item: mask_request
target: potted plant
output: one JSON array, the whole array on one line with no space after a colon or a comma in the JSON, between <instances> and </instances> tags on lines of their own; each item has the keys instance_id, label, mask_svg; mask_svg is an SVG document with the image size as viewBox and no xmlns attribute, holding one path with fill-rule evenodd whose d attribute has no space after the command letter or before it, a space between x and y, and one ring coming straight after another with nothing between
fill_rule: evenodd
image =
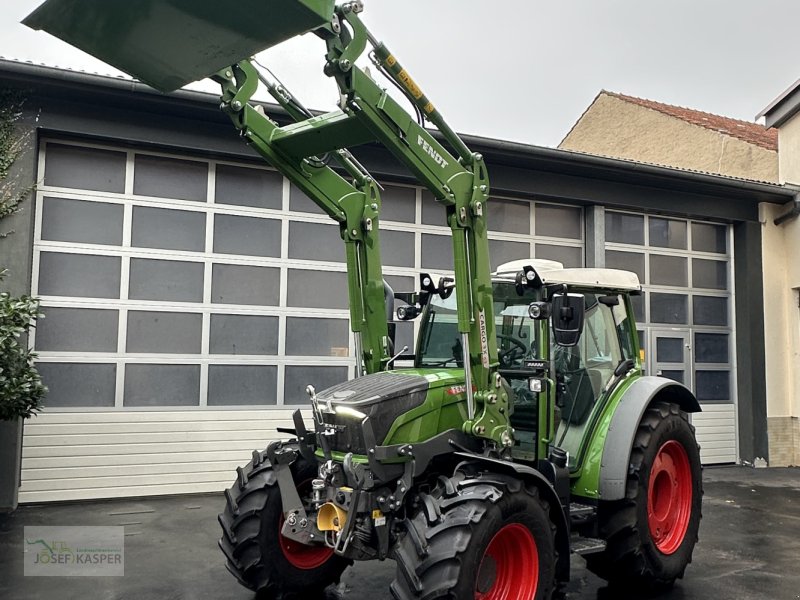
<instances>
[{"instance_id":1,"label":"potted plant","mask_svg":"<svg viewBox=\"0 0 800 600\"><path fill-rule=\"evenodd\" d=\"M28 296L12 297L8 292L0 292L0 511L14 510L16 503L20 472L23 420L35 414L41 407L42 398L47 391L33 363L35 355L27 349L27 335L39 313L39 301ZM1 271L0 282L5 272Z\"/></svg>"},{"instance_id":2,"label":"potted plant","mask_svg":"<svg viewBox=\"0 0 800 600\"><path fill-rule=\"evenodd\" d=\"M0 512L16 509L21 467L22 431L24 419L31 417L41 408L42 399L47 391L33 362L35 355L28 349L28 334L39 314L39 301L29 296L14 296L3 289L3 279L8 272L0 267ZM21 114L21 99L19 94L9 91L0 92L0 221L19 211L20 204L33 189L32 185L20 185L16 178L11 176L13 163L26 146L27 136L18 134L15 125ZM5 230L0 223L0 239L14 232Z\"/></svg>"}]
</instances>

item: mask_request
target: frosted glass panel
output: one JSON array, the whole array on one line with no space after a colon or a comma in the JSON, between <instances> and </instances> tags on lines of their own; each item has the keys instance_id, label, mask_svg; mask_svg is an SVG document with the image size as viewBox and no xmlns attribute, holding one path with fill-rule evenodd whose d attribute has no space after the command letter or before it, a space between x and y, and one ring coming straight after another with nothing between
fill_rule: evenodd
<instances>
[{"instance_id":1,"label":"frosted glass panel","mask_svg":"<svg viewBox=\"0 0 800 600\"><path fill-rule=\"evenodd\" d=\"M118 333L118 310L113 310L45 307L42 311L46 317L37 321L36 330L36 349L42 351L116 352Z\"/></svg>"},{"instance_id":2,"label":"frosted glass panel","mask_svg":"<svg viewBox=\"0 0 800 600\"><path fill-rule=\"evenodd\" d=\"M296 366L287 366L285 370L284 405L307 405L310 401L309 397L305 390L308 385L313 385L318 392L348 379L348 368L344 366L311 366L300 365Z\"/></svg>"},{"instance_id":3,"label":"frosted glass panel","mask_svg":"<svg viewBox=\"0 0 800 600\"><path fill-rule=\"evenodd\" d=\"M120 293L120 275L121 261L120 257L43 252L40 255L39 286L38 295L86 297L117 299Z\"/></svg>"},{"instance_id":4,"label":"frosted glass panel","mask_svg":"<svg viewBox=\"0 0 800 600\"><path fill-rule=\"evenodd\" d=\"M283 178L279 173L260 169L250 168L221 164L217 164L216 171L215 203L273 209L282 209Z\"/></svg>"},{"instance_id":5,"label":"frosted glass panel","mask_svg":"<svg viewBox=\"0 0 800 600\"><path fill-rule=\"evenodd\" d=\"M207 200L208 164L203 162L193 161L164 157L145 155L136 155L135 159L134 182L134 194L148 196L204 202Z\"/></svg>"},{"instance_id":6,"label":"frosted glass panel","mask_svg":"<svg viewBox=\"0 0 800 600\"><path fill-rule=\"evenodd\" d=\"M214 219L214 252L228 254L235 254L271 257L279 257L281 250L281 222L277 220L260 218L217 214Z\"/></svg>"},{"instance_id":7,"label":"frosted glass panel","mask_svg":"<svg viewBox=\"0 0 800 600\"><path fill-rule=\"evenodd\" d=\"M200 370L200 365L127 364L125 374L124 397L124 406L199 406Z\"/></svg>"},{"instance_id":8,"label":"frosted glass panel","mask_svg":"<svg viewBox=\"0 0 800 600\"><path fill-rule=\"evenodd\" d=\"M259 405L274 405L277 401L277 367L273 366L249 365L209 365L208 406Z\"/></svg>"},{"instance_id":9,"label":"frosted glass panel","mask_svg":"<svg viewBox=\"0 0 800 600\"><path fill-rule=\"evenodd\" d=\"M202 252L205 248L206 215L200 212L186 211L137 206L133 208L132 247L141 247Z\"/></svg>"},{"instance_id":10,"label":"frosted glass panel","mask_svg":"<svg viewBox=\"0 0 800 600\"><path fill-rule=\"evenodd\" d=\"M185 313L146 311L128 311L127 351L135 353L182 354L198 354L201 350L202 315L194 313Z\"/></svg>"},{"instance_id":11,"label":"frosted glass panel","mask_svg":"<svg viewBox=\"0 0 800 600\"><path fill-rule=\"evenodd\" d=\"M204 264L197 262L193 262L158 260L131 258L130 263L130 283L129 298L134 299L191 302L202 302L203 294Z\"/></svg>"},{"instance_id":12,"label":"frosted glass panel","mask_svg":"<svg viewBox=\"0 0 800 600\"><path fill-rule=\"evenodd\" d=\"M122 152L76 146L48 143L46 149L44 184L51 186L120 193L124 193L127 154Z\"/></svg>"},{"instance_id":13,"label":"frosted glass panel","mask_svg":"<svg viewBox=\"0 0 800 600\"><path fill-rule=\"evenodd\" d=\"M210 354L250 355L276 355L278 351L278 317L272 316L263 316L212 314L210 325Z\"/></svg>"},{"instance_id":14,"label":"frosted glass panel","mask_svg":"<svg viewBox=\"0 0 800 600\"><path fill-rule=\"evenodd\" d=\"M121 246L123 234L123 205L69 199L44 197L43 201L42 224L42 239L45 240L112 245Z\"/></svg>"},{"instance_id":15,"label":"frosted glass panel","mask_svg":"<svg viewBox=\"0 0 800 600\"><path fill-rule=\"evenodd\" d=\"M276 268L223 264L214 264L212 268L212 302L220 304L263 305L275 306L279 303L280 269Z\"/></svg>"},{"instance_id":16,"label":"frosted glass panel","mask_svg":"<svg viewBox=\"0 0 800 600\"><path fill-rule=\"evenodd\" d=\"M115 402L116 364L93 364L38 362L37 367L44 383L50 389L43 402L47 408L70 407L113 407Z\"/></svg>"}]
</instances>

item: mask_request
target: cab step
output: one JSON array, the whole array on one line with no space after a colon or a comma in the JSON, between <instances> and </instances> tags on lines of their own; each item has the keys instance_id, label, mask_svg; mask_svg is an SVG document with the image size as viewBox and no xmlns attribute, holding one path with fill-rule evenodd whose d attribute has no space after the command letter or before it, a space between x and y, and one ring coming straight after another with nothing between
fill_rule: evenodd
<instances>
[{"instance_id":1,"label":"cab step","mask_svg":"<svg viewBox=\"0 0 800 600\"><path fill-rule=\"evenodd\" d=\"M606 541L601 539L575 536L572 536L571 541L571 551L579 555L583 556L604 551L606 548Z\"/></svg>"},{"instance_id":2,"label":"cab step","mask_svg":"<svg viewBox=\"0 0 800 600\"><path fill-rule=\"evenodd\" d=\"M593 520L597 513L597 507L576 502L571 502L569 509L569 516L573 528L577 526L583 525Z\"/></svg>"}]
</instances>

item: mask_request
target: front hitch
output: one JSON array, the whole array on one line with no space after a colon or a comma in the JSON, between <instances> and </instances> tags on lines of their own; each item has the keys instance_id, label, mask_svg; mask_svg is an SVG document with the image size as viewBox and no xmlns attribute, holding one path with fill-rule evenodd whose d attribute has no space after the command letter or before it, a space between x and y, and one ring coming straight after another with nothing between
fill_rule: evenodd
<instances>
[{"instance_id":1,"label":"front hitch","mask_svg":"<svg viewBox=\"0 0 800 600\"><path fill-rule=\"evenodd\" d=\"M324 542L324 536L317 526L315 519L309 518L298 492L291 470L291 466L298 457L298 451L291 447L283 446L282 442L272 442L267 448L266 453L276 475L281 497L284 522L280 533L285 537L306 545L312 545Z\"/></svg>"}]
</instances>

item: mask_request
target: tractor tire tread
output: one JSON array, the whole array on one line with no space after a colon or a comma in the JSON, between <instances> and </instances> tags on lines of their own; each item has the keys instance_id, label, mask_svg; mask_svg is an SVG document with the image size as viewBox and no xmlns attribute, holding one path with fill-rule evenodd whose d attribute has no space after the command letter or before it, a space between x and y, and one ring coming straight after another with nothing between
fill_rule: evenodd
<instances>
[{"instance_id":1,"label":"tractor tire tread","mask_svg":"<svg viewBox=\"0 0 800 600\"><path fill-rule=\"evenodd\" d=\"M678 579L684 577L685 563L676 573L660 574L643 550L637 515L637 508L640 502L640 486L648 476L644 471L646 453L660 424L669 418L677 418L694 434L695 428L690 424L686 413L675 403L656 401L647 408L638 427L631 452L625 499L605 504L600 523L600 535L608 543L605 552L587 556L587 566L589 570L616 585L653 591L668 588ZM692 546L698 541L697 527L693 535ZM702 515L698 509L698 524ZM690 552L686 564L692 561ZM699 446L695 444L695 448L699 456ZM702 496L702 483L698 491Z\"/></svg>"},{"instance_id":2,"label":"tractor tire tread","mask_svg":"<svg viewBox=\"0 0 800 600\"><path fill-rule=\"evenodd\" d=\"M460 600L454 589L462 574L464 555L469 548L475 534L475 528L504 494L513 494L512 488L523 489L510 481L510 486L502 483L468 482L466 489L462 480L459 495L444 498L438 501L440 509L435 519L430 519L431 511L422 509L405 520L406 533L394 547L392 554L397 566L397 575L390 587L391 596L396 600ZM535 487L525 487L525 493L538 503L545 516L550 514L549 504L542 500ZM555 576L552 581L544 582L546 588L542 597L549 599L555 586ZM548 517L553 538L555 534L556 527ZM558 560L553 547L553 564Z\"/></svg>"},{"instance_id":3,"label":"tractor tire tread","mask_svg":"<svg viewBox=\"0 0 800 600\"><path fill-rule=\"evenodd\" d=\"M255 450L251 461L246 466L237 468L236 477L230 488L225 490L226 505L218 518L223 533L218 543L226 559L226 568L243 586L255 592L258 599L283 598L282 586L274 578L269 556L265 556L264 550L261 546L262 536L262 515L274 494L280 494L277 477L265 452ZM331 560L335 562L328 571L329 577L325 584L338 582L341 573L348 563L335 555Z\"/></svg>"}]
</instances>

